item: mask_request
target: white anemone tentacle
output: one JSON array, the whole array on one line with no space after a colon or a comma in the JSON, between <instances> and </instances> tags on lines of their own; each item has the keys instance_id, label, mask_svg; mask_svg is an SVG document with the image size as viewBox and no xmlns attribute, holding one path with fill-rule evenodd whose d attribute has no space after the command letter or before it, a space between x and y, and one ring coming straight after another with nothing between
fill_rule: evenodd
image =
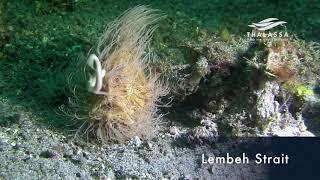
<instances>
[{"instance_id":1,"label":"white anemone tentacle","mask_svg":"<svg viewBox=\"0 0 320 180\"><path fill-rule=\"evenodd\" d=\"M95 75L89 75L89 84L88 91L98 95L107 95L107 93L102 91L101 90L103 86L103 79L106 73L107 72L103 69L102 68L101 63L99 59L95 54L91 54L88 59L87 62L88 66L95 70Z\"/></svg>"}]
</instances>

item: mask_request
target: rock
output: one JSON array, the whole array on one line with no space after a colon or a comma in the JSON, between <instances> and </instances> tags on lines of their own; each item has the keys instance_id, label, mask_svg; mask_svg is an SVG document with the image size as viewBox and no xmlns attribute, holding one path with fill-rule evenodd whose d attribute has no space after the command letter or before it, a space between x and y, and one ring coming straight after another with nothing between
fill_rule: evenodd
<instances>
[{"instance_id":1,"label":"rock","mask_svg":"<svg viewBox=\"0 0 320 180\"><path fill-rule=\"evenodd\" d=\"M188 83L188 85L186 86L189 91L188 93L191 94L195 92L198 88L198 86L201 80L208 72L208 60L204 57L199 57L196 62L193 68L193 70L190 76Z\"/></svg>"},{"instance_id":2,"label":"rock","mask_svg":"<svg viewBox=\"0 0 320 180\"><path fill-rule=\"evenodd\" d=\"M21 138L25 141L29 140L30 138L28 137L30 137L27 132L22 132L18 135L22 137Z\"/></svg>"},{"instance_id":3,"label":"rock","mask_svg":"<svg viewBox=\"0 0 320 180\"><path fill-rule=\"evenodd\" d=\"M147 142L147 149L150 151L152 151L153 147L153 144L151 142Z\"/></svg>"},{"instance_id":4,"label":"rock","mask_svg":"<svg viewBox=\"0 0 320 180\"><path fill-rule=\"evenodd\" d=\"M92 159L92 155L90 153L86 151L85 151L83 152L82 153L83 157L87 159L88 160Z\"/></svg>"},{"instance_id":5,"label":"rock","mask_svg":"<svg viewBox=\"0 0 320 180\"><path fill-rule=\"evenodd\" d=\"M63 156L66 157L72 157L74 154L73 150L68 146L64 146Z\"/></svg>"},{"instance_id":6,"label":"rock","mask_svg":"<svg viewBox=\"0 0 320 180\"><path fill-rule=\"evenodd\" d=\"M10 145L13 147L15 147L17 144L14 140Z\"/></svg>"},{"instance_id":7,"label":"rock","mask_svg":"<svg viewBox=\"0 0 320 180\"><path fill-rule=\"evenodd\" d=\"M83 158L79 155L74 155L76 156L72 156L71 159L70 159L72 163L77 164L81 164L83 162Z\"/></svg>"},{"instance_id":8,"label":"rock","mask_svg":"<svg viewBox=\"0 0 320 180\"><path fill-rule=\"evenodd\" d=\"M21 145L17 143L13 146L13 149L18 150L20 149Z\"/></svg>"},{"instance_id":9,"label":"rock","mask_svg":"<svg viewBox=\"0 0 320 180\"><path fill-rule=\"evenodd\" d=\"M52 158L60 156L59 155L56 151L50 150L45 150L47 151L43 151L40 153L40 157L47 158Z\"/></svg>"},{"instance_id":10,"label":"rock","mask_svg":"<svg viewBox=\"0 0 320 180\"><path fill-rule=\"evenodd\" d=\"M302 112L302 117L305 123L309 130L313 132L319 136L320 134L320 118L319 120L320 114L320 102L311 102L305 106L303 111Z\"/></svg>"},{"instance_id":11,"label":"rock","mask_svg":"<svg viewBox=\"0 0 320 180\"><path fill-rule=\"evenodd\" d=\"M142 143L142 142L138 136L136 136L129 141L129 145L136 147L139 147Z\"/></svg>"},{"instance_id":12,"label":"rock","mask_svg":"<svg viewBox=\"0 0 320 180\"><path fill-rule=\"evenodd\" d=\"M256 111L256 117L258 120L259 126L262 130L261 135L264 136L282 136L286 137L297 136L314 136L314 134L308 131L304 121L303 116L294 117L294 115L288 110L288 106L287 102L282 102L281 100L277 101L279 95L279 91L280 87L276 82L266 82L264 88L256 92L257 96L257 101L255 109Z\"/></svg>"},{"instance_id":13,"label":"rock","mask_svg":"<svg viewBox=\"0 0 320 180\"><path fill-rule=\"evenodd\" d=\"M171 126L173 127L170 127L169 131L171 135L179 135L179 129L175 126Z\"/></svg>"},{"instance_id":14,"label":"rock","mask_svg":"<svg viewBox=\"0 0 320 180\"><path fill-rule=\"evenodd\" d=\"M279 85L275 82L266 82L266 83L263 89L259 90L256 92L257 100L255 110L256 108L256 114L258 121L259 125L258 125L261 129L266 124L272 119L275 119L276 122L281 120L277 119L277 114L279 110L279 105L278 107L276 100L275 102L275 97L279 92Z\"/></svg>"},{"instance_id":15,"label":"rock","mask_svg":"<svg viewBox=\"0 0 320 180\"><path fill-rule=\"evenodd\" d=\"M204 120L202 120L201 123L204 126L199 126L194 129L193 131L193 135L192 135L194 139L195 140L199 142L201 143L199 144L205 143L212 144L216 142L218 138L218 131L216 123L215 123L208 119Z\"/></svg>"},{"instance_id":16,"label":"rock","mask_svg":"<svg viewBox=\"0 0 320 180\"><path fill-rule=\"evenodd\" d=\"M302 137L312 137L316 136L312 133L308 131L302 131L297 127L289 127L291 126L287 127L283 129L275 129L272 135L276 136L285 137L291 137L295 136Z\"/></svg>"},{"instance_id":17,"label":"rock","mask_svg":"<svg viewBox=\"0 0 320 180\"><path fill-rule=\"evenodd\" d=\"M121 167L115 171L115 176L119 178L120 177L124 177L126 173L123 167Z\"/></svg>"},{"instance_id":18,"label":"rock","mask_svg":"<svg viewBox=\"0 0 320 180\"><path fill-rule=\"evenodd\" d=\"M31 154L29 154L22 160L27 161L33 158L33 155Z\"/></svg>"}]
</instances>

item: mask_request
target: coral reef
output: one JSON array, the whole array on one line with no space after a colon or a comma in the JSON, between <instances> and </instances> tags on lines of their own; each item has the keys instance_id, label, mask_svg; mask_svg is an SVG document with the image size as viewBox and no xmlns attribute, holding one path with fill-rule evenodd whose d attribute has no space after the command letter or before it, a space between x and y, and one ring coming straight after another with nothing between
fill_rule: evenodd
<instances>
[{"instance_id":1,"label":"coral reef","mask_svg":"<svg viewBox=\"0 0 320 180\"><path fill-rule=\"evenodd\" d=\"M189 55L185 56L187 64L180 65L183 69L176 69L176 73L172 73L180 83L176 86L177 97L182 97L176 101L182 101L181 106L187 106L194 109L198 108L203 111L212 113L215 118L209 118L212 122L217 124L220 136L313 136L313 133L307 130L304 116L300 116L311 99L319 99L314 93L314 88L319 77L317 60L319 53L317 43L307 43L293 39L278 38L256 39L252 40L238 37L231 35L226 38L226 32L222 32L221 35L214 34L199 30L197 38L183 43L183 48L189 50ZM181 47L180 52L184 52Z\"/></svg>"}]
</instances>

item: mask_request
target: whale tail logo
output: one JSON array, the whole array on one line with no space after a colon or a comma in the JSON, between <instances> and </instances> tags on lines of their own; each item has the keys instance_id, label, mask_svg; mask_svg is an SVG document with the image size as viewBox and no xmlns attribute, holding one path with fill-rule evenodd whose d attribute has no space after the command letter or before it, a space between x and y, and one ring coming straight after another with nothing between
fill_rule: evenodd
<instances>
[{"instance_id":1,"label":"whale tail logo","mask_svg":"<svg viewBox=\"0 0 320 180\"><path fill-rule=\"evenodd\" d=\"M276 18L268 18L266 19L261 21L257 23L252 23L252 25L247 25L250 27L252 27L258 30L261 30L262 31L270 29L283 24L288 23L284 21L280 21Z\"/></svg>"}]
</instances>

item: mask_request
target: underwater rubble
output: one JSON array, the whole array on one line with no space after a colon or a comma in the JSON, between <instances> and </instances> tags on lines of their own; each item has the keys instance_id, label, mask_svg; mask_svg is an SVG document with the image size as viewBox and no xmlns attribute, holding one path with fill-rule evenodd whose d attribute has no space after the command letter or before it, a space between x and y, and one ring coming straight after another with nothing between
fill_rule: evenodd
<instances>
[{"instance_id":1,"label":"underwater rubble","mask_svg":"<svg viewBox=\"0 0 320 180\"><path fill-rule=\"evenodd\" d=\"M275 38L271 39L248 39L231 36L227 42L217 34L204 33L200 33L197 40L185 42L180 51L181 56L170 56L166 59L174 58L185 59L186 64L179 64L181 68L169 73L180 75L173 76L174 88L173 93L177 100L178 108L194 106L208 113L212 122L217 124L219 135L226 136L246 137L269 136L315 136L319 131L309 131L309 118L306 111L311 104L319 104L319 93L317 93L317 87L319 83L319 43L308 44L300 40ZM311 126L310 129L319 129Z\"/></svg>"}]
</instances>

